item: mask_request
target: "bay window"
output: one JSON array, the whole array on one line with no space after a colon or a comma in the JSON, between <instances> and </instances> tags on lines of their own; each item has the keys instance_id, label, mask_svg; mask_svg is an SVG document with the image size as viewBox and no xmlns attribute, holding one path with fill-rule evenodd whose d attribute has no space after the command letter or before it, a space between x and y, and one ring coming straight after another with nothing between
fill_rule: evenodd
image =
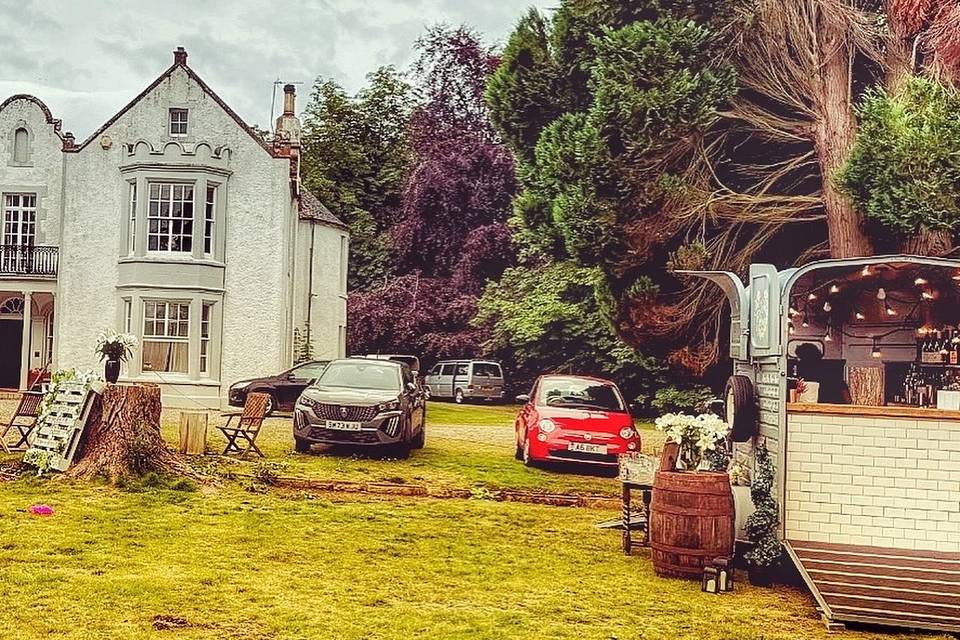
<instances>
[{"instance_id":1,"label":"bay window","mask_svg":"<svg viewBox=\"0 0 960 640\"><path fill-rule=\"evenodd\" d=\"M194 194L193 183L149 183L149 193L147 250L153 252L173 252L190 253L193 249Z\"/></svg>"},{"instance_id":2,"label":"bay window","mask_svg":"<svg viewBox=\"0 0 960 640\"><path fill-rule=\"evenodd\" d=\"M203 241L204 247L203 251L205 256L212 256L214 252L215 230L217 186L212 184L207 184L204 216L204 228Z\"/></svg>"},{"instance_id":3,"label":"bay window","mask_svg":"<svg viewBox=\"0 0 960 640\"><path fill-rule=\"evenodd\" d=\"M142 371L147 372L158 372L188 374L189 368L190 302L151 300L144 300L143 350Z\"/></svg>"}]
</instances>

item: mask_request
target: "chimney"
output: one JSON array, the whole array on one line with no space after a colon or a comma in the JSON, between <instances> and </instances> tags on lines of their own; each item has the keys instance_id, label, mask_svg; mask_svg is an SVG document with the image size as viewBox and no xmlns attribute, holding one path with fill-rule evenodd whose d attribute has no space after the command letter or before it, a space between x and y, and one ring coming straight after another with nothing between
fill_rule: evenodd
<instances>
[{"instance_id":1,"label":"chimney","mask_svg":"<svg viewBox=\"0 0 960 640\"><path fill-rule=\"evenodd\" d=\"M295 113L295 104L296 90L294 84L286 84L283 89L284 93L283 111L283 115L288 116L293 116Z\"/></svg>"},{"instance_id":2,"label":"chimney","mask_svg":"<svg viewBox=\"0 0 960 640\"><path fill-rule=\"evenodd\" d=\"M173 51L174 57L174 64L184 66L186 66L187 57L187 53L184 47L179 46Z\"/></svg>"}]
</instances>

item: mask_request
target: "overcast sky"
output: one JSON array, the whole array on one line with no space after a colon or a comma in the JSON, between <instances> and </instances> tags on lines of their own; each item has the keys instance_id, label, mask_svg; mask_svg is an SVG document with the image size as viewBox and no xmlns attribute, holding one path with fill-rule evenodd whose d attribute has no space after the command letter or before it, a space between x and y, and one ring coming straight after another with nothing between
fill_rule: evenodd
<instances>
[{"instance_id":1,"label":"overcast sky","mask_svg":"<svg viewBox=\"0 0 960 640\"><path fill-rule=\"evenodd\" d=\"M172 63L172 51L178 44L187 48L190 66L249 123L268 128L273 80L300 81L298 107L303 106L316 76L333 77L352 92L362 86L364 75L384 63L405 66L412 58L411 43L432 23L468 24L486 35L489 42L503 42L527 6L546 8L557 5L557 0L283 0L270 1L124 0L0 0L0 18L6 27L0 43L0 100L14 93L31 93L45 102L63 123L63 131L72 131L81 141L135 96Z\"/></svg>"}]
</instances>

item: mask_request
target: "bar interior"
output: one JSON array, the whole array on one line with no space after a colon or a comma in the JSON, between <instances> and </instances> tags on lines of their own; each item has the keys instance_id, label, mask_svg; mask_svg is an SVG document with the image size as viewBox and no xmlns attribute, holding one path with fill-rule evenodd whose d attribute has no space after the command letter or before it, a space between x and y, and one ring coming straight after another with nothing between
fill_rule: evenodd
<instances>
[{"instance_id":1,"label":"bar interior","mask_svg":"<svg viewBox=\"0 0 960 640\"><path fill-rule=\"evenodd\" d=\"M813 271L798 279L790 294L788 337L788 394L791 403L925 408L960 411L960 272L935 266L893 262L859 267L845 266Z\"/></svg>"}]
</instances>

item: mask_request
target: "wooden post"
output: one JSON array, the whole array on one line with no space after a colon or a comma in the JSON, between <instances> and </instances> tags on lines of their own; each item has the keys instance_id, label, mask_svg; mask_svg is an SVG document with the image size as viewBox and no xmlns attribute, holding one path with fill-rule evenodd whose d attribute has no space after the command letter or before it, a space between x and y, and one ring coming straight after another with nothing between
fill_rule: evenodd
<instances>
[{"instance_id":1,"label":"wooden post","mask_svg":"<svg viewBox=\"0 0 960 640\"><path fill-rule=\"evenodd\" d=\"M189 455L203 455L206 450L208 416L207 412L184 411L180 413L179 433L180 437L179 444L179 453Z\"/></svg>"}]
</instances>

